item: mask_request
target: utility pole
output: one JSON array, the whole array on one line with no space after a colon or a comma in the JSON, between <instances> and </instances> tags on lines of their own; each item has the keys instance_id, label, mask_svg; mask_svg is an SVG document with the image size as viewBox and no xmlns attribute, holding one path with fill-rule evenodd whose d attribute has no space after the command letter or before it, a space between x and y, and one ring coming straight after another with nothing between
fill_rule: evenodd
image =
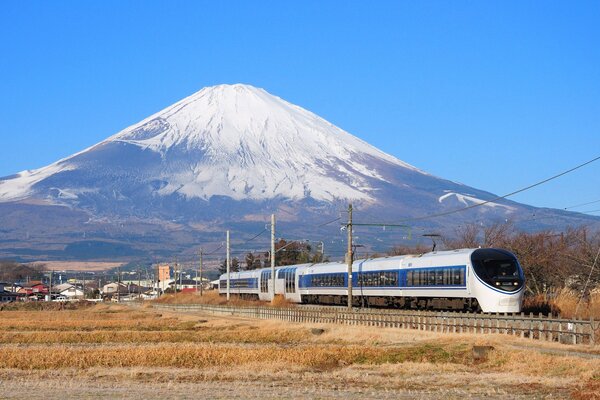
<instances>
[{"instance_id":1,"label":"utility pole","mask_svg":"<svg viewBox=\"0 0 600 400\"><path fill-rule=\"evenodd\" d=\"M200 294L202 297L203 293L203 282L202 278L203 260L203 249L200 249L199 258L199 266L200 284Z\"/></svg>"},{"instance_id":2,"label":"utility pole","mask_svg":"<svg viewBox=\"0 0 600 400\"><path fill-rule=\"evenodd\" d=\"M183 271L181 266L179 266L179 290L182 291L183 289L182 279Z\"/></svg>"},{"instance_id":3,"label":"utility pole","mask_svg":"<svg viewBox=\"0 0 600 400\"><path fill-rule=\"evenodd\" d=\"M117 291L117 302L120 302L120 288L121 280L120 265L118 268Z\"/></svg>"},{"instance_id":4,"label":"utility pole","mask_svg":"<svg viewBox=\"0 0 600 400\"><path fill-rule=\"evenodd\" d=\"M349 310L352 310L353 297L352 296L352 266L353 262L352 241L352 204L349 204L348 211L348 222L347 226L348 236L347 242L348 246L347 251L347 264L348 286L348 304L347 306Z\"/></svg>"},{"instance_id":5,"label":"utility pole","mask_svg":"<svg viewBox=\"0 0 600 400\"><path fill-rule=\"evenodd\" d=\"M178 262L178 260L176 256L175 258L175 263L174 272L175 276L174 285L174 294L178 293L177 292L178 286L178 281L177 283L178 277L178 271L179 273L181 272L177 270L179 269Z\"/></svg>"},{"instance_id":6,"label":"utility pole","mask_svg":"<svg viewBox=\"0 0 600 400\"><path fill-rule=\"evenodd\" d=\"M228 229L226 232L226 271L227 275L226 294L226 298L228 302L230 299L230 232Z\"/></svg>"},{"instance_id":7,"label":"utility pole","mask_svg":"<svg viewBox=\"0 0 600 400\"><path fill-rule=\"evenodd\" d=\"M276 299L275 298L275 281L276 283L275 274L275 214L271 214L271 243L270 262L271 266L272 296L272 300Z\"/></svg>"},{"instance_id":8,"label":"utility pole","mask_svg":"<svg viewBox=\"0 0 600 400\"><path fill-rule=\"evenodd\" d=\"M49 288L49 298L48 296L49 301L52 301L52 280L53 270L50 271Z\"/></svg>"}]
</instances>

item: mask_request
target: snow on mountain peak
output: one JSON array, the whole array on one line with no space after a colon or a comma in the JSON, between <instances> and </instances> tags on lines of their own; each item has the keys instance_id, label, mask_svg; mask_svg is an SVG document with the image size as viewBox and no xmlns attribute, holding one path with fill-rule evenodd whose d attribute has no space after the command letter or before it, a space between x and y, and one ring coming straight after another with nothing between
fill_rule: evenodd
<instances>
[{"instance_id":1,"label":"snow on mountain peak","mask_svg":"<svg viewBox=\"0 0 600 400\"><path fill-rule=\"evenodd\" d=\"M199 197L207 200L214 196L227 196L237 200L250 199L288 198L296 200L309 197L318 200L331 201L336 199L373 201L373 182L387 182L375 165L398 166L425 174L415 168L353 136L316 115L251 85L235 84L207 87L132 126L127 128L95 146L43 169L21 173L17 180L0 181L0 201L7 201L30 194L31 186L58 170L71 170L79 167L73 164L76 157L97 151L110 144L120 143L130 145L159 154L162 162L154 178L166 183L156 190L159 195L179 194L188 198ZM67 191L77 193L77 187Z\"/></svg>"},{"instance_id":2,"label":"snow on mountain peak","mask_svg":"<svg viewBox=\"0 0 600 400\"><path fill-rule=\"evenodd\" d=\"M320 200L331 200L335 198L370 200L368 178L386 180L376 171L371 169L363 155L368 155L392 164L415 170L415 168L379 150L304 109L250 85L235 84L207 87L112 137L110 141L121 141L155 151L168 158L172 150L202 155L194 161L192 171L185 171L176 180L179 192L187 196L209 198L214 195L223 195L238 199L246 198L261 199L280 196L295 199L310 197ZM163 189L167 193L175 188L170 186Z\"/></svg>"}]
</instances>

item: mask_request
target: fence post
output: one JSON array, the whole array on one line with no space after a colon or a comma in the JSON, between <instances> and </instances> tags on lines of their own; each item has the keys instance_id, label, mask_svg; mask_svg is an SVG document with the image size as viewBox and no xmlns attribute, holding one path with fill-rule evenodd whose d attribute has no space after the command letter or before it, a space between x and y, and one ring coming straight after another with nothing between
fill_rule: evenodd
<instances>
[{"instance_id":1,"label":"fence post","mask_svg":"<svg viewBox=\"0 0 600 400\"><path fill-rule=\"evenodd\" d=\"M592 315L590 318L590 345L593 346L595 345L595 331L594 318Z\"/></svg>"}]
</instances>

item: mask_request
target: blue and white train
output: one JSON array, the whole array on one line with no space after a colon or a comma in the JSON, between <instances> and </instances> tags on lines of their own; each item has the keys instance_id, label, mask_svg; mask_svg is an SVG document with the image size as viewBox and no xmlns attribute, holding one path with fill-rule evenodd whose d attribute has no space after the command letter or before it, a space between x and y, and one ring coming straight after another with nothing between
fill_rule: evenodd
<instances>
[{"instance_id":1,"label":"blue and white train","mask_svg":"<svg viewBox=\"0 0 600 400\"><path fill-rule=\"evenodd\" d=\"M506 250L489 248L431 252L419 255L394 256L359 260L354 261L352 279L354 305L405 308L446 310L450 309L510 313L520 312L525 284L523 272L516 257ZM276 268L275 294L284 296L288 301L309 304L347 305L347 289L348 283L347 264L339 262L313 264L302 264ZM230 294L267 301L273 298L270 268L230 273ZM219 281L219 294L227 294L227 274L222 274Z\"/></svg>"}]
</instances>

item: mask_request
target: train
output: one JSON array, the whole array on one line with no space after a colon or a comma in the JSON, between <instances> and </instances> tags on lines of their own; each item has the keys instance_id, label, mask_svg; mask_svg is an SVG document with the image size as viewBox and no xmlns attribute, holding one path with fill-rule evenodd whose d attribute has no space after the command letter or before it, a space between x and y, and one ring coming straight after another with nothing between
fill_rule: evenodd
<instances>
[{"instance_id":1,"label":"train","mask_svg":"<svg viewBox=\"0 0 600 400\"><path fill-rule=\"evenodd\" d=\"M523 271L515 255L506 250L494 248L474 248L443 251L434 251L417 255L406 255L361 259L353 261L351 277L352 281L353 307L384 307L433 310L460 310L489 313L517 313L521 311L525 282ZM288 302L307 304L334 305L347 305L348 285L347 264L342 262L323 262L275 267L275 295L282 295ZM270 268L229 273L229 294L244 298L270 301L274 298ZM219 277L219 295L227 294L227 273Z\"/></svg>"}]
</instances>

